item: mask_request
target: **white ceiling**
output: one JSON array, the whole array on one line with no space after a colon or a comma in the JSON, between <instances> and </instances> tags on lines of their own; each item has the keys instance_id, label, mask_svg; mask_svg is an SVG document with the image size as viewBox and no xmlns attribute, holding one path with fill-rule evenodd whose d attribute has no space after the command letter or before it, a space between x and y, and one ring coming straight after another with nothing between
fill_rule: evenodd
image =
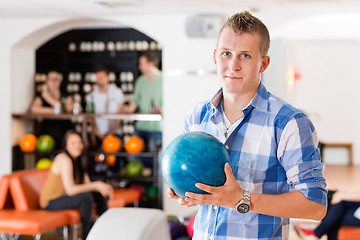
<instances>
[{"instance_id":1,"label":"white ceiling","mask_svg":"<svg viewBox=\"0 0 360 240\"><path fill-rule=\"evenodd\" d=\"M300 14L333 13L360 13L360 0L176 0L80 0L0 0L0 18L35 17L89 17L131 14L143 14L147 13L162 14L191 13L228 13L248 9L259 14L281 15L282 14Z\"/></svg>"}]
</instances>

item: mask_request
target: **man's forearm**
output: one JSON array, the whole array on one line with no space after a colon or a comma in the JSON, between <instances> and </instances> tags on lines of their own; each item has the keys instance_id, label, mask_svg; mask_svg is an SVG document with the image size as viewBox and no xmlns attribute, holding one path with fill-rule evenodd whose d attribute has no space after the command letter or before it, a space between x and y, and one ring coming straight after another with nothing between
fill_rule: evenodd
<instances>
[{"instance_id":1,"label":"man's forearm","mask_svg":"<svg viewBox=\"0 0 360 240\"><path fill-rule=\"evenodd\" d=\"M263 214L281 217L290 218L300 218L317 220L321 220L325 216L327 207L326 206L310 200L306 198L303 194L297 191L276 195L259 194L253 193L251 195L251 205L250 209L255 212Z\"/></svg>"}]
</instances>

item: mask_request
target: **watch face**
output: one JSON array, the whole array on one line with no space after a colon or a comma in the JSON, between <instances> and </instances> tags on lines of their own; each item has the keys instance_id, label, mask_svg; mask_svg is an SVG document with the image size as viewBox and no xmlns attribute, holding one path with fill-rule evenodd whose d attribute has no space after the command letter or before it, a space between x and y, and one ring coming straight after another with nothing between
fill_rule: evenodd
<instances>
[{"instance_id":1,"label":"watch face","mask_svg":"<svg viewBox=\"0 0 360 240\"><path fill-rule=\"evenodd\" d=\"M249 210L249 205L244 203L242 203L238 205L237 210L238 212L243 213L247 213Z\"/></svg>"}]
</instances>

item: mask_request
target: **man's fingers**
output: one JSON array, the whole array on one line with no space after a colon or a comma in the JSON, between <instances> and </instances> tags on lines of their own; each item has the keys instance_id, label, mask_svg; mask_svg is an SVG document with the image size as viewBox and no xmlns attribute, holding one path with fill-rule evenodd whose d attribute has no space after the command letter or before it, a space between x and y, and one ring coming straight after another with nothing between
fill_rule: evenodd
<instances>
[{"instance_id":1,"label":"man's fingers","mask_svg":"<svg viewBox=\"0 0 360 240\"><path fill-rule=\"evenodd\" d=\"M200 183L196 183L195 186L201 190L202 190L209 193L213 193L213 192L215 188L209 185L204 184Z\"/></svg>"}]
</instances>

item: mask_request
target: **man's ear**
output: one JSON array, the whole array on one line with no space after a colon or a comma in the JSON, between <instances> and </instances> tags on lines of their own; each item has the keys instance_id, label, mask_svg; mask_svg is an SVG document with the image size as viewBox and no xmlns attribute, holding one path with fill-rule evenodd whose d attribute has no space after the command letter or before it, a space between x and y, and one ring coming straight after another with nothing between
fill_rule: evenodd
<instances>
[{"instance_id":1,"label":"man's ear","mask_svg":"<svg viewBox=\"0 0 360 240\"><path fill-rule=\"evenodd\" d=\"M268 56L266 56L262 58L261 66L260 71L260 73L262 73L266 70L269 65L270 61L270 57Z\"/></svg>"},{"instance_id":2,"label":"man's ear","mask_svg":"<svg viewBox=\"0 0 360 240\"><path fill-rule=\"evenodd\" d=\"M213 60L216 65L216 49L214 49L213 56Z\"/></svg>"}]
</instances>

